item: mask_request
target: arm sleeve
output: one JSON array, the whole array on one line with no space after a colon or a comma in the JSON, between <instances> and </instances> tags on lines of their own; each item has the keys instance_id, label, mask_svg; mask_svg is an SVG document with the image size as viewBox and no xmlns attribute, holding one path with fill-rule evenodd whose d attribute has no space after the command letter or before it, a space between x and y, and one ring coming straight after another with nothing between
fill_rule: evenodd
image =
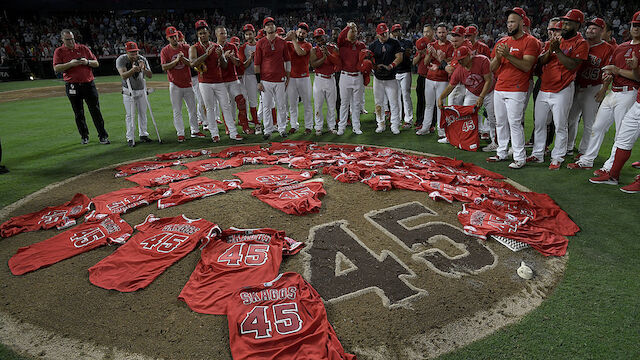
<instances>
[{"instance_id":1,"label":"arm sleeve","mask_svg":"<svg viewBox=\"0 0 640 360\"><path fill-rule=\"evenodd\" d=\"M61 53L59 50L60 49L55 49L53 57L53 66L63 63L63 61Z\"/></svg>"},{"instance_id":2,"label":"arm sleeve","mask_svg":"<svg viewBox=\"0 0 640 360\"><path fill-rule=\"evenodd\" d=\"M166 47L161 50L160 55L161 64L165 64L170 62L170 60L167 53L167 49Z\"/></svg>"},{"instance_id":3,"label":"arm sleeve","mask_svg":"<svg viewBox=\"0 0 640 360\"><path fill-rule=\"evenodd\" d=\"M342 47L342 46L346 45L347 39L346 39L348 31L349 31L349 27L345 27L340 33L337 41L338 47Z\"/></svg>"}]
</instances>

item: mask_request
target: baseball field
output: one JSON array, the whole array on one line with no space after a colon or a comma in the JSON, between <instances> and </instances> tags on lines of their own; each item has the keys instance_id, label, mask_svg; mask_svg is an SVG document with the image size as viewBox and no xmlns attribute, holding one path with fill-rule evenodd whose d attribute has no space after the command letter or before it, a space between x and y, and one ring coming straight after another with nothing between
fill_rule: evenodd
<instances>
[{"instance_id":1,"label":"baseball field","mask_svg":"<svg viewBox=\"0 0 640 360\"><path fill-rule=\"evenodd\" d=\"M413 130L404 129L400 135L376 134L372 90L366 90L366 107L369 112L361 117L363 135L354 135L348 130L342 137L329 133L321 136L294 134L291 139L335 143L366 144L447 156L476 164L499 173L536 192L549 194L582 230L575 236L570 238L564 273L539 307L514 323L503 327L492 334L439 357L445 359L640 359L640 260L640 220L640 197L620 192L618 186L595 185L588 182L591 172L562 168L558 171L547 171L548 163L530 165L518 170L507 169L507 163L485 163L487 154L461 151L447 144L438 144L434 135L416 136ZM0 140L2 144L2 163L11 171L0 176L0 208L4 208L37 191L70 178L117 164L152 157L157 154L190 149L208 148L213 146L209 139L191 139L178 144L172 123L166 75L155 74L151 85L157 89L149 96L163 143L138 144L135 148L128 148L125 140L124 110L117 77L103 77L96 80L100 93L100 103L111 145L100 145L89 116L90 144L81 145L63 83L55 80L39 80L27 82L0 83ZM9 272L4 256L0 265L0 312L17 319L33 317L28 301L17 306L12 300L12 284L20 282ZM343 328L348 335L361 331L381 334L392 339L405 333L397 324L390 326L383 321L361 320L369 328L361 329L359 324L334 323L339 337ZM51 358L47 350L23 352L23 347L14 353L15 342L0 336L0 359ZM96 328L68 329L62 337L83 333L101 345L112 346L93 333L105 326L97 322ZM611 128L602 146L594 168L598 168L609 155L614 135ZM419 328L414 325L429 320L416 310L412 316L402 316L408 329ZM621 172L620 186L630 183L640 171L627 165ZM34 291L34 295L45 297L65 291L56 287L56 278L46 285L55 292ZM533 101L529 102L526 118L526 135L531 134ZM346 336L343 344L348 352L358 347L355 336ZM346 208L359 209L358 196L350 196ZM246 136L245 143L262 143L261 135ZM634 148L631 161L640 161L640 142ZM62 327L41 321L40 327L53 331ZM234 145L221 131L221 146ZM440 301L473 302L473 298L461 300L453 296ZM14 238L0 239L0 249L10 244ZM261 216L259 211L246 210L245 217ZM56 306L56 299L37 302ZM7 324L0 321L0 334L7 330ZM151 350L147 355L154 357L165 357ZM148 132L156 139L151 120ZM210 358L228 358L230 354L224 353ZM207 317L196 319L206 325ZM83 314L69 314L70 320ZM415 358L430 356L426 351ZM24 299L26 293L14 294ZM345 309L332 309L336 314ZM573 160L569 156L564 164ZM397 355L388 358L404 358Z\"/></svg>"}]
</instances>

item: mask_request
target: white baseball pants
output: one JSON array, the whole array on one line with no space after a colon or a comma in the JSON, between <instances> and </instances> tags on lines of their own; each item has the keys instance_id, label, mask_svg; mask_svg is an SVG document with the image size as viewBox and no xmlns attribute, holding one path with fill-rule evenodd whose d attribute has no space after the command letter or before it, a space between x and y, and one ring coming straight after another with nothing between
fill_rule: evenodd
<instances>
[{"instance_id":1,"label":"white baseball pants","mask_svg":"<svg viewBox=\"0 0 640 360\"><path fill-rule=\"evenodd\" d=\"M313 110L311 101L312 97L312 86L310 76L299 78L290 78L290 81L287 87L287 93L290 111L290 120L291 128L299 129L298 114L298 97L302 98L302 100L304 111L304 119L305 129L311 129L313 126Z\"/></svg>"},{"instance_id":2,"label":"white baseball pants","mask_svg":"<svg viewBox=\"0 0 640 360\"><path fill-rule=\"evenodd\" d=\"M448 83L447 81L435 81L426 79L425 84L425 105L423 126L430 127L433 120L433 115L437 102L437 100L446 88ZM442 137L445 136L444 130L440 125L441 115L441 111L437 111L437 122L438 136Z\"/></svg>"},{"instance_id":3,"label":"white baseball pants","mask_svg":"<svg viewBox=\"0 0 640 360\"><path fill-rule=\"evenodd\" d=\"M580 116L583 120L583 134L577 151L582 155L586 152L592 127L595 121L596 114L601 103L595 102L595 96L603 85L595 85L582 88L583 87L576 86L573 102L568 117L568 136L567 151L574 150Z\"/></svg>"},{"instance_id":4,"label":"white baseball pants","mask_svg":"<svg viewBox=\"0 0 640 360\"><path fill-rule=\"evenodd\" d=\"M391 114L391 129L398 130L401 124L400 115L400 106L398 102L398 95L399 89L397 80L380 80L374 77L373 86L374 97L376 112L375 110L377 125L379 127L385 127L385 115L383 111L385 100L385 95L388 100Z\"/></svg>"},{"instance_id":5,"label":"white baseball pants","mask_svg":"<svg viewBox=\"0 0 640 360\"><path fill-rule=\"evenodd\" d=\"M123 102L126 113L125 117L126 129L126 140L134 140L135 125L134 120L137 109L137 115L139 136L148 136L147 127L147 103L144 95L143 94L144 90L133 90L133 96L130 96L127 88L126 93L123 93Z\"/></svg>"},{"instance_id":6,"label":"white baseball pants","mask_svg":"<svg viewBox=\"0 0 640 360\"><path fill-rule=\"evenodd\" d=\"M450 105L461 105L465 102L464 101L466 90L465 85L461 83L457 85L456 85L452 91L448 96L447 99L447 104Z\"/></svg>"},{"instance_id":7,"label":"white baseball pants","mask_svg":"<svg viewBox=\"0 0 640 360\"><path fill-rule=\"evenodd\" d=\"M201 94L199 85L198 76L191 77L192 83L192 88L196 97L197 105L197 117L199 123L206 123L205 105Z\"/></svg>"},{"instance_id":8,"label":"white baseball pants","mask_svg":"<svg viewBox=\"0 0 640 360\"><path fill-rule=\"evenodd\" d=\"M197 133L199 130L195 95L192 87L182 88L170 82L169 91L173 114L173 122L178 136L184 136L185 132L182 113L182 105L183 99L186 104L187 110L189 117L189 122L191 133Z\"/></svg>"},{"instance_id":9,"label":"white baseball pants","mask_svg":"<svg viewBox=\"0 0 640 360\"><path fill-rule=\"evenodd\" d=\"M405 72L396 74L396 79L398 83L399 88L398 95L398 104L402 106L401 111L404 111L404 122L409 123L413 122L413 105L411 95L411 87L412 79L411 72Z\"/></svg>"},{"instance_id":10,"label":"white baseball pants","mask_svg":"<svg viewBox=\"0 0 640 360\"><path fill-rule=\"evenodd\" d=\"M487 112L488 129L491 137L491 142L495 138L496 128L496 119L494 109L494 95L493 90L485 95L483 105ZM468 90L465 89L466 93L465 93L463 105L466 106L474 105L479 97L475 95Z\"/></svg>"},{"instance_id":11,"label":"white baseball pants","mask_svg":"<svg viewBox=\"0 0 640 360\"><path fill-rule=\"evenodd\" d=\"M624 150L632 150L635 143L640 136L640 103L634 102L630 109L627 112L622 120L619 130L617 131L614 145L614 149L617 148Z\"/></svg>"},{"instance_id":12,"label":"white baseball pants","mask_svg":"<svg viewBox=\"0 0 640 360\"><path fill-rule=\"evenodd\" d=\"M322 130L323 126L323 113L322 109L325 99L327 103L327 125L329 130L332 130L336 128L336 109L337 91L335 81L333 77L325 78L316 74L313 84L313 94L315 118L315 130Z\"/></svg>"},{"instance_id":13,"label":"white baseball pants","mask_svg":"<svg viewBox=\"0 0 640 360\"><path fill-rule=\"evenodd\" d=\"M527 92L494 91L494 111L496 119L496 134L498 143L497 156L501 158L508 158L508 153L509 141L511 141L514 161L526 161L526 152L524 146L524 130L522 122L522 118Z\"/></svg>"},{"instance_id":14,"label":"white baseball pants","mask_svg":"<svg viewBox=\"0 0 640 360\"><path fill-rule=\"evenodd\" d=\"M286 95L285 82L271 82L262 80L261 82L264 87L261 98L263 117L264 135L271 134L274 130L273 120L271 110L272 106L275 101L275 106L277 110L277 130L280 134L286 131L287 120L286 109L287 102Z\"/></svg>"},{"instance_id":15,"label":"white baseball pants","mask_svg":"<svg viewBox=\"0 0 640 360\"><path fill-rule=\"evenodd\" d=\"M339 83L340 99L341 99L338 129L344 131L347 125L349 111L351 111L351 118L353 131L360 130L360 115L362 107L361 103L362 99L362 93L364 90L363 81L363 77L361 73L357 73L357 75L348 75L350 74L342 70Z\"/></svg>"},{"instance_id":16,"label":"white baseball pants","mask_svg":"<svg viewBox=\"0 0 640 360\"><path fill-rule=\"evenodd\" d=\"M572 103L575 90L575 85L573 82L557 93L539 91L535 104L535 116L534 143L533 150L531 155L541 160L543 159L546 146L547 130L547 124L549 120L549 113L551 113L555 126L555 134L554 147L551 153L551 160L562 163L567 152L568 130L567 119Z\"/></svg>"},{"instance_id":17,"label":"white baseball pants","mask_svg":"<svg viewBox=\"0 0 640 360\"><path fill-rule=\"evenodd\" d=\"M219 133L216 121L217 106L221 109L230 137L234 137L238 134L231 111L228 92L225 83L200 83L199 86L206 107L208 127L212 136L219 136Z\"/></svg>"}]
</instances>

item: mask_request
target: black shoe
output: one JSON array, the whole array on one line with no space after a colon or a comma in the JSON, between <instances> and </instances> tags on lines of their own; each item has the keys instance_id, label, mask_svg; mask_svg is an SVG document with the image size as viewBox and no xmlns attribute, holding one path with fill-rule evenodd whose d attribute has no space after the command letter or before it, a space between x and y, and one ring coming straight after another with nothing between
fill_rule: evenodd
<instances>
[{"instance_id":1,"label":"black shoe","mask_svg":"<svg viewBox=\"0 0 640 360\"><path fill-rule=\"evenodd\" d=\"M263 135L263 139L266 140L268 140L270 138L271 134L270 133L266 133Z\"/></svg>"},{"instance_id":2,"label":"black shoe","mask_svg":"<svg viewBox=\"0 0 640 360\"><path fill-rule=\"evenodd\" d=\"M149 143L154 141L147 136L140 136L140 142L142 142Z\"/></svg>"},{"instance_id":3,"label":"black shoe","mask_svg":"<svg viewBox=\"0 0 640 360\"><path fill-rule=\"evenodd\" d=\"M288 137L287 133L283 131L283 132L280 133L281 138L286 138Z\"/></svg>"},{"instance_id":4,"label":"black shoe","mask_svg":"<svg viewBox=\"0 0 640 360\"><path fill-rule=\"evenodd\" d=\"M9 172L9 170L4 166L0 165L0 174L4 174Z\"/></svg>"},{"instance_id":5,"label":"black shoe","mask_svg":"<svg viewBox=\"0 0 640 360\"><path fill-rule=\"evenodd\" d=\"M89 139L87 136L86 138L82 138L81 143L81 144L85 145L89 143Z\"/></svg>"},{"instance_id":6,"label":"black shoe","mask_svg":"<svg viewBox=\"0 0 640 360\"><path fill-rule=\"evenodd\" d=\"M127 143L129 147L135 147L135 143L134 140L128 140Z\"/></svg>"},{"instance_id":7,"label":"black shoe","mask_svg":"<svg viewBox=\"0 0 640 360\"><path fill-rule=\"evenodd\" d=\"M106 137L102 138L101 137L99 141L100 143L101 144L110 144L110 142L108 138Z\"/></svg>"}]
</instances>

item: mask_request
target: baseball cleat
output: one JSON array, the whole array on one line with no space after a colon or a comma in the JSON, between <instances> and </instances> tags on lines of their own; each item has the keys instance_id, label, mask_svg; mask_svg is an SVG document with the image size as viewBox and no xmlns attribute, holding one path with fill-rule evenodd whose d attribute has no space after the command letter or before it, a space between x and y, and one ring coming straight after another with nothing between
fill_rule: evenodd
<instances>
[{"instance_id":1,"label":"baseball cleat","mask_svg":"<svg viewBox=\"0 0 640 360\"><path fill-rule=\"evenodd\" d=\"M315 133L316 136L321 136L322 134L322 130L316 130ZM336 130L332 130L332 132L334 131Z\"/></svg>"},{"instance_id":2,"label":"baseball cleat","mask_svg":"<svg viewBox=\"0 0 640 360\"><path fill-rule=\"evenodd\" d=\"M85 145L89 143L89 138L82 138L81 140L81 144Z\"/></svg>"},{"instance_id":3,"label":"baseball cleat","mask_svg":"<svg viewBox=\"0 0 640 360\"><path fill-rule=\"evenodd\" d=\"M360 135L364 133L362 131L358 129L359 130L353 130L353 133L357 135Z\"/></svg>"},{"instance_id":4,"label":"baseball cleat","mask_svg":"<svg viewBox=\"0 0 640 360\"><path fill-rule=\"evenodd\" d=\"M438 140L437 142L441 144L446 144L450 143L448 139L449 138L444 137L439 139Z\"/></svg>"},{"instance_id":5,"label":"baseball cleat","mask_svg":"<svg viewBox=\"0 0 640 360\"><path fill-rule=\"evenodd\" d=\"M293 134L297 132L298 128L292 128L289 130L289 134Z\"/></svg>"},{"instance_id":6,"label":"baseball cleat","mask_svg":"<svg viewBox=\"0 0 640 360\"><path fill-rule=\"evenodd\" d=\"M561 163L558 161L551 161L551 162L548 168L549 170L556 171L560 169Z\"/></svg>"},{"instance_id":7,"label":"baseball cleat","mask_svg":"<svg viewBox=\"0 0 640 360\"><path fill-rule=\"evenodd\" d=\"M381 125L377 126L376 131L375 129L375 133L381 133L385 131L385 127L383 126L379 126Z\"/></svg>"},{"instance_id":8,"label":"baseball cleat","mask_svg":"<svg viewBox=\"0 0 640 360\"><path fill-rule=\"evenodd\" d=\"M337 129L336 135L340 136L344 134L344 129L339 129L338 131Z\"/></svg>"},{"instance_id":9,"label":"baseball cleat","mask_svg":"<svg viewBox=\"0 0 640 360\"><path fill-rule=\"evenodd\" d=\"M492 156L487 158L486 161L491 163L494 162L500 162L509 160L506 158L502 158L496 155L497 156Z\"/></svg>"},{"instance_id":10,"label":"baseball cleat","mask_svg":"<svg viewBox=\"0 0 640 360\"><path fill-rule=\"evenodd\" d=\"M601 184L618 185L618 179L614 179L607 174L602 176L594 177L589 179L589 182L596 184Z\"/></svg>"},{"instance_id":11,"label":"baseball cleat","mask_svg":"<svg viewBox=\"0 0 640 360\"><path fill-rule=\"evenodd\" d=\"M282 138L287 138L288 136L286 132L284 131L279 133Z\"/></svg>"},{"instance_id":12,"label":"baseball cleat","mask_svg":"<svg viewBox=\"0 0 640 360\"><path fill-rule=\"evenodd\" d=\"M640 193L640 175L637 175L634 182L628 185L621 188L620 187L620 191L627 193Z\"/></svg>"},{"instance_id":13,"label":"baseball cleat","mask_svg":"<svg viewBox=\"0 0 640 360\"><path fill-rule=\"evenodd\" d=\"M632 167L640 169L640 161L635 161L637 162L633 162L631 165Z\"/></svg>"},{"instance_id":14,"label":"baseball cleat","mask_svg":"<svg viewBox=\"0 0 640 360\"><path fill-rule=\"evenodd\" d=\"M185 136L178 136L177 140L180 144L181 143L185 141Z\"/></svg>"},{"instance_id":15,"label":"baseball cleat","mask_svg":"<svg viewBox=\"0 0 640 360\"><path fill-rule=\"evenodd\" d=\"M220 141L220 137L218 136L212 136L212 142L216 143Z\"/></svg>"},{"instance_id":16,"label":"baseball cleat","mask_svg":"<svg viewBox=\"0 0 640 360\"><path fill-rule=\"evenodd\" d=\"M100 144L104 144L105 145L110 144L110 142L108 138L106 137L102 138L99 139Z\"/></svg>"},{"instance_id":17,"label":"baseball cleat","mask_svg":"<svg viewBox=\"0 0 640 360\"><path fill-rule=\"evenodd\" d=\"M140 142L142 142L149 143L154 141L147 136L140 136Z\"/></svg>"},{"instance_id":18,"label":"baseball cleat","mask_svg":"<svg viewBox=\"0 0 640 360\"><path fill-rule=\"evenodd\" d=\"M396 135L400 134L400 130L396 127L391 127L391 132Z\"/></svg>"},{"instance_id":19,"label":"baseball cleat","mask_svg":"<svg viewBox=\"0 0 640 360\"><path fill-rule=\"evenodd\" d=\"M574 169L583 170L592 169L592 166L588 166L580 164L579 162L574 162L576 163L571 163L567 164L567 168L570 169Z\"/></svg>"},{"instance_id":20,"label":"baseball cleat","mask_svg":"<svg viewBox=\"0 0 640 360\"><path fill-rule=\"evenodd\" d=\"M230 138L233 140L238 141L242 141L244 139L241 134L237 134L234 136Z\"/></svg>"},{"instance_id":21,"label":"baseball cleat","mask_svg":"<svg viewBox=\"0 0 640 360\"><path fill-rule=\"evenodd\" d=\"M128 140L127 143L128 146L131 147L135 147L135 143L134 140Z\"/></svg>"},{"instance_id":22,"label":"baseball cleat","mask_svg":"<svg viewBox=\"0 0 640 360\"><path fill-rule=\"evenodd\" d=\"M483 152L492 152L497 150L499 144L491 142L493 143L491 143L484 147L482 149Z\"/></svg>"},{"instance_id":23,"label":"baseball cleat","mask_svg":"<svg viewBox=\"0 0 640 360\"><path fill-rule=\"evenodd\" d=\"M403 122L402 128L408 129L406 128L411 128L412 126L410 122L405 122L404 124Z\"/></svg>"},{"instance_id":24,"label":"baseball cleat","mask_svg":"<svg viewBox=\"0 0 640 360\"><path fill-rule=\"evenodd\" d=\"M535 156L532 155L532 156L527 157L526 160L527 163L542 163L545 161L542 159L540 159Z\"/></svg>"},{"instance_id":25,"label":"baseball cleat","mask_svg":"<svg viewBox=\"0 0 640 360\"><path fill-rule=\"evenodd\" d=\"M593 175L597 177L605 175L609 176L609 171L601 168L595 171L594 171Z\"/></svg>"},{"instance_id":26,"label":"baseball cleat","mask_svg":"<svg viewBox=\"0 0 640 360\"><path fill-rule=\"evenodd\" d=\"M254 130L248 127L246 128L244 128L243 131L244 134L250 135L254 134Z\"/></svg>"},{"instance_id":27,"label":"baseball cleat","mask_svg":"<svg viewBox=\"0 0 640 360\"><path fill-rule=\"evenodd\" d=\"M416 135L425 135L430 133L431 131L426 127L421 127L420 129L416 131Z\"/></svg>"},{"instance_id":28,"label":"baseball cleat","mask_svg":"<svg viewBox=\"0 0 640 360\"><path fill-rule=\"evenodd\" d=\"M304 134L307 135L311 134L312 133L312 129L305 129Z\"/></svg>"},{"instance_id":29,"label":"baseball cleat","mask_svg":"<svg viewBox=\"0 0 640 360\"><path fill-rule=\"evenodd\" d=\"M205 138L206 136L205 134L199 131L198 132L192 133L190 134L191 138Z\"/></svg>"},{"instance_id":30,"label":"baseball cleat","mask_svg":"<svg viewBox=\"0 0 640 360\"><path fill-rule=\"evenodd\" d=\"M522 168L526 165L526 161L514 161L508 165L509 168L514 169L518 169Z\"/></svg>"}]
</instances>

